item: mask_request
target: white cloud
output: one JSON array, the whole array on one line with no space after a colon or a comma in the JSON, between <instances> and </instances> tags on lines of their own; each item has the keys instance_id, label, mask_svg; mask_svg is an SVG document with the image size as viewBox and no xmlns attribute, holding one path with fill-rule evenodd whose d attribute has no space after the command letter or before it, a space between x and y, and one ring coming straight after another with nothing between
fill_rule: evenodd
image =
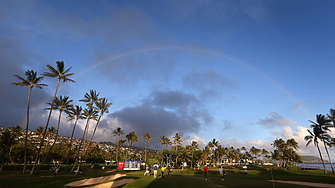
<instances>
[{"instance_id":1,"label":"white cloud","mask_svg":"<svg viewBox=\"0 0 335 188\"><path fill-rule=\"evenodd\" d=\"M183 141L183 146L189 145L192 141L196 141L199 145L199 149L204 148L207 144L207 142L199 136L195 135L192 136L184 140Z\"/></svg>"},{"instance_id":2,"label":"white cloud","mask_svg":"<svg viewBox=\"0 0 335 188\"><path fill-rule=\"evenodd\" d=\"M306 147L306 142L304 139L305 136L309 134L307 131L308 128L307 127L297 126L294 132L291 128L292 127L284 127L283 129L275 131L272 131L273 133L278 139L281 138L285 140L293 138L298 142L299 146L299 148L298 153L301 155L306 155L319 156L319 155L316 148L313 143ZM319 146L323 156L327 159L323 144L320 142ZM334 148L329 148L330 155L332 152L333 154ZM333 134L335 133L330 133Z\"/></svg>"}]
</instances>

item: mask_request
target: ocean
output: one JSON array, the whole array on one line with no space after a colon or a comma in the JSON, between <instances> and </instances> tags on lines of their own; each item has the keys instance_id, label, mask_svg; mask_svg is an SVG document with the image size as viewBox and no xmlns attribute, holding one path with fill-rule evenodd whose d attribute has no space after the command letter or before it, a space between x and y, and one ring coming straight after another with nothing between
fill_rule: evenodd
<instances>
[{"instance_id":1,"label":"ocean","mask_svg":"<svg viewBox=\"0 0 335 188\"><path fill-rule=\"evenodd\" d=\"M319 169L323 169L323 164L321 163L306 163L304 164L297 164L297 166L304 168L312 168ZM327 170L331 170L331 167L330 163L325 163L325 166ZM335 170L335 163L332 163L334 168Z\"/></svg>"}]
</instances>

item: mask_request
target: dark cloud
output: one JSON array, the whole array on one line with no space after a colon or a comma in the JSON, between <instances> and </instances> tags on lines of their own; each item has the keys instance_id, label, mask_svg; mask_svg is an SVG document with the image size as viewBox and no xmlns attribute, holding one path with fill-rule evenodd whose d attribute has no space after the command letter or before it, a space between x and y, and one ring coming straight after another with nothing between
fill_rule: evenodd
<instances>
[{"instance_id":1,"label":"dark cloud","mask_svg":"<svg viewBox=\"0 0 335 188\"><path fill-rule=\"evenodd\" d=\"M214 70L207 70L203 72L194 72L182 78L183 85L187 88L189 88L199 92L201 96L205 98L208 97L212 97L219 96L224 92L228 90L237 89L239 86L238 82L235 81L230 79L222 74Z\"/></svg>"},{"instance_id":2,"label":"dark cloud","mask_svg":"<svg viewBox=\"0 0 335 188\"><path fill-rule=\"evenodd\" d=\"M11 83L20 81L13 75L19 75L25 78L25 67L28 67L40 73L41 72L28 65L32 59L36 59L35 55L28 50L22 45L23 44L12 38L1 35L0 38L0 61L2 65L2 69L0 69L0 73L1 77L0 82L0 87L2 88L0 91L0 96L4 99L1 103L1 109L3 109L3 113L0 112L1 126L6 127L10 127L20 125L25 127L25 123L27 106L27 102L29 87L24 87L11 85ZM40 104L41 99L45 99L49 96L46 91L35 88L33 88L31 96L31 106L32 112L34 107ZM3 29L4 33L9 33L5 28L0 27ZM42 81L41 83L46 83ZM22 124L24 121L24 125Z\"/></svg>"},{"instance_id":3,"label":"dark cloud","mask_svg":"<svg viewBox=\"0 0 335 188\"><path fill-rule=\"evenodd\" d=\"M202 109L198 99L193 95L181 92L182 91L160 91L154 90L147 98L143 100L141 105L133 107L127 107L115 112L109 114L106 119L103 120L99 126L99 128L108 135L110 136L113 128L121 127L127 133L133 131L141 137L143 133L148 133L153 137L153 142L149 145L157 149L161 148L159 143L157 141L161 135L170 137L176 133L187 136L187 134L192 133L196 134L202 126L209 125L213 122L213 117L204 109ZM141 141L137 144L141 145L142 141Z\"/></svg>"},{"instance_id":4,"label":"dark cloud","mask_svg":"<svg viewBox=\"0 0 335 188\"><path fill-rule=\"evenodd\" d=\"M115 119L119 126L123 128L127 132L135 131L136 134L141 135L145 133L149 133L153 138L153 140L157 140L161 135L169 136L177 132L180 134L183 134L191 132L197 132L201 126L201 124L195 117L191 116L181 116L173 111L169 111L162 109L164 108L149 106L151 105L142 105L135 107L128 107L121 110L108 115L108 119L109 118Z\"/></svg>"},{"instance_id":5,"label":"dark cloud","mask_svg":"<svg viewBox=\"0 0 335 188\"><path fill-rule=\"evenodd\" d=\"M261 119L257 122L256 123L264 126L267 127L271 128L272 127L278 127L282 126L295 125L296 123L295 121L288 119L287 119L280 115L276 112L269 112L268 115L270 116L263 119Z\"/></svg>"},{"instance_id":6,"label":"dark cloud","mask_svg":"<svg viewBox=\"0 0 335 188\"><path fill-rule=\"evenodd\" d=\"M171 108L173 109L183 107L187 107L193 104L198 104L199 102L197 98L194 95L181 92L182 91L169 91L165 92L161 91L154 91L152 92L148 102L154 105Z\"/></svg>"}]
</instances>

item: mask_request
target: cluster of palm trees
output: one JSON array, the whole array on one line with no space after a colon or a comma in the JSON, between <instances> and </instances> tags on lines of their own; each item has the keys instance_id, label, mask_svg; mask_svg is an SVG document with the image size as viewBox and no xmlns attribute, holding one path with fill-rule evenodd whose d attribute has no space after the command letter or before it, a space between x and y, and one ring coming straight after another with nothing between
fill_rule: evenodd
<instances>
[{"instance_id":1,"label":"cluster of palm trees","mask_svg":"<svg viewBox=\"0 0 335 188\"><path fill-rule=\"evenodd\" d=\"M22 131L22 127L20 126L16 126L11 129L7 129L3 131L0 135L0 173L2 172L3 168L4 161L6 156L11 157L11 154L13 146L17 143L17 139L20 135L21 136Z\"/></svg>"},{"instance_id":2,"label":"cluster of palm trees","mask_svg":"<svg viewBox=\"0 0 335 188\"><path fill-rule=\"evenodd\" d=\"M275 148L274 152L272 152L272 159L273 159L280 162L277 163L278 167L279 165L286 168L289 167L296 165L293 163L302 163L303 161L302 157L296 152L299 148L298 143L293 138L289 139L286 141L281 138L279 139L275 139L271 145Z\"/></svg>"},{"instance_id":3,"label":"cluster of palm trees","mask_svg":"<svg viewBox=\"0 0 335 188\"><path fill-rule=\"evenodd\" d=\"M31 92L34 87L41 89L49 85L40 83L44 78L44 76L53 78L57 78L57 82L52 102L47 103L50 107L44 109L49 111L49 112L46 124L42 129L41 138L37 151L33 167L30 172L31 175L35 173L36 165L40 164L39 169L48 157L58 139L62 114L64 112L68 115L69 121L74 120L74 124L67 154L68 157L72 146L72 141L78 120L82 119L86 119L86 123L84 131L78 150L76 158L79 163L77 171L79 173L80 163L82 161L77 159L84 159L87 151L91 144L102 116L106 113L108 113L108 109L113 103L108 103L108 99L97 97L100 95L96 91L92 90L84 95L84 99L80 100L87 103L87 108L83 110L81 106L74 106L68 96L61 96L57 97L57 93L60 82L76 82L69 78L75 73L69 73L72 67L65 69L64 62L62 61L56 61L56 68L50 65L47 65L49 72L45 72L41 74L43 76L38 76L37 72L28 69L25 73L26 79L18 75L15 75L20 81L11 84L21 86L29 86L27 110L27 117L25 135L25 141L24 162L23 173L26 173L28 136L29 124L29 113ZM51 116L53 110L58 110L59 112L57 127L54 131L55 133L54 140L46 153L44 154L42 162L40 163L42 148L46 148L44 142L48 132L48 128ZM88 144L86 142L89 131L89 124L92 119L96 121L94 129Z\"/></svg>"},{"instance_id":4,"label":"cluster of palm trees","mask_svg":"<svg viewBox=\"0 0 335 188\"><path fill-rule=\"evenodd\" d=\"M118 161L119 157L123 157L119 155L119 153L120 147L124 146L127 141L127 145L124 159L127 160L131 159L130 158L130 151L134 149L132 149L132 144L138 142L138 135L133 131L125 135L125 139L122 139L121 136L125 134L124 130L123 130L119 127L116 128L116 129L112 131L112 137L117 137L116 143L114 149L116 154L115 157L115 161L119 162ZM145 139L144 140L145 149L144 152L144 161L147 162L147 145L151 140L152 139L150 134L148 133L144 133L141 138ZM141 159L141 156L138 158ZM130 150L129 148L130 146Z\"/></svg>"},{"instance_id":5,"label":"cluster of palm trees","mask_svg":"<svg viewBox=\"0 0 335 188\"><path fill-rule=\"evenodd\" d=\"M223 163L229 164L236 163L240 163L255 162L259 163L263 162L258 158L263 157L263 160L269 161L271 157L269 152L264 149L259 149L253 146L248 150L244 147L240 148L228 147L223 147L215 138L210 141L203 149L199 149L199 145L198 142L194 141L184 147L182 145L182 140L180 135L177 132L171 139L163 135L158 139L158 143L162 145L163 150L157 152L156 157L159 163L168 165L169 164L173 164L174 167L179 167L183 168L184 161L191 165L191 167L198 166L202 164L220 165ZM170 144L171 149L167 149Z\"/></svg>"},{"instance_id":6,"label":"cluster of palm trees","mask_svg":"<svg viewBox=\"0 0 335 188\"><path fill-rule=\"evenodd\" d=\"M332 162L328 149L328 147L332 147L335 146L335 138L331 137L328 133L332 130L330 129L335 127L335 111L334 109L330 109L329 114L325 115L319 114L316 115L316 122L309 120L310 124L311 122L310 128L311 126L312 130L311 132L308 128L307 130L309 134L304 137L305 141L307 141L306 146L313 142L318 151L320 157L323 164L324 169L324 173L327 173L324 160L323 159L321 151L319 147L319 141L321 141L322 142L331 165L332 172L335 173L334 170Z\"/></svg>"}]
</instances>

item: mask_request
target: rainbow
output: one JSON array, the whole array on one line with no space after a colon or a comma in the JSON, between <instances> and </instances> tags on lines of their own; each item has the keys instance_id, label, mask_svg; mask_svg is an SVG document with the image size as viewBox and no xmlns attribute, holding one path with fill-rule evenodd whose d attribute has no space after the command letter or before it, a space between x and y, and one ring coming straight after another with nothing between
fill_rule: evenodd
<instances>
[{"instance_id":1,"label":"rainbow","mask_svg":"<svg viewBox=\"0 0 335 188\"><path fill-rule=\"evenodd\" d=\"M78 74L75 74L75 78L78 78L83 75L96 68L113 61L119 59L130 56L142 53L171 50L184 51L200 53L221 58L228 60L228 61L239 65L251 71L265 79L275 86L277 88L288 96L295 101L297 101L296 97L284 87L269 76L263 72L258 69L255 68L248 64L241 61L236 58L231 57L225 54L201 48L190 47L186 46L167 46L163 47L154 47L138 49L131 50L120 53L101 60L97 62L86 68Z\"/></svg>"},{"instance_id":2,"label":"rainbow","mask_svg":"<svg viewBox=\"0 0 335 188\"><path fill-rule=\"evenodd\" d=\"M100 60L83 69L83 70L78 73L75 73L73 79L76 80L90 71L115 60L138 54L150 52L155 52L171 50L199 53L208 55L213 56L227 60L232 63L236 64L258 75L268 81L295 102L299 101L295 96L284 87L268 75L256 68L247 63L243 62L238 59L219 52L214 51L202 48L198 48L189 46L154 46L156 47L143 48L130 50L122 52ZM41 106L48 102L49 98L45 98L40 101L38 106ZM304 109L305 113L312 114L305 109ZM25 120L21 121L25 123Z\"/></svg>"}]
</instances>

